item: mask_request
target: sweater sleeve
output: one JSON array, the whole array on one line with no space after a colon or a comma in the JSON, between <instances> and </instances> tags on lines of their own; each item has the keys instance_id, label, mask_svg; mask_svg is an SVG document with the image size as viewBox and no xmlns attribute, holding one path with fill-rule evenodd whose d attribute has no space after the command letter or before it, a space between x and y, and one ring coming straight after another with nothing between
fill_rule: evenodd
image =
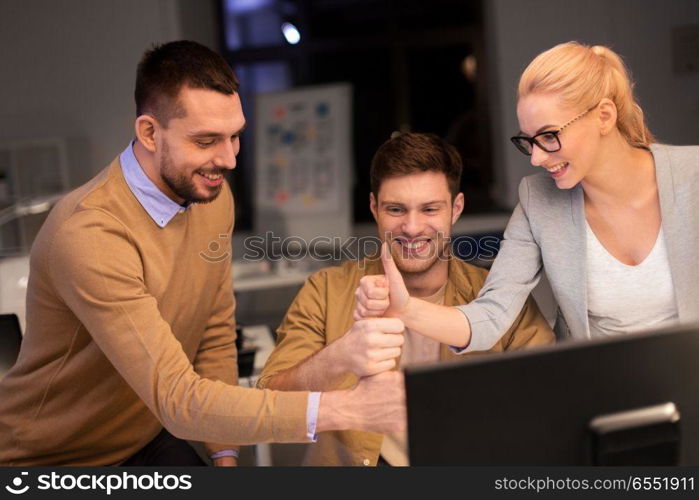
<instances>
[{"instance_id":1,"label":"sweater sleeve","mask_svg":"<svg viewBox=\"0 0 699 500\"><path fill-rule=\"evenodd\" d=\"M222 195L230 202L227 208L230 217L225 234L231 236L221 241L225 243L222 254L227 256L223 274L214 301L211 314L208 320L193 363L195 372L202 377L212 380L219 380L230 385L238 385L237 356L235 341L235 301L233 293L232 266L232 246L231 241L234 217L233 212L233 200L226 182ZM206 442L205 446L209 456L216 452L227 449L238 449L237 445Z\"/></svg>"},{"instance_id":2,"label":"sweater sleeve","mask_svg":"<svg viewBox=\"0 0 699 500\"><path fill-rule=\"evenodd\" d=\"M519 190L520 200L514 211L506 228L499 252L485 282L476 299L468 304L458 307L466 317L471 327L471 340L468 346L459 352L481 351L490 349L514 323L530 293L540 279L542 270L541 251L533 235L527 210L529 192L526 178L520 183Z\"/></svg>"},{"instance_id":3,"label":"sweater sleeve","mask_svg":"<svg viewBox=\"0 0 699 500\"><path fill-rule=\"evenodd\" d=\"M48 261L49 275L57 294L71 310L115 368L151 411L172 434L180 438L208 442L250 444L269 441L300 442L308 441L306 426L307 392L279 392L244 388L205 378L196 373L166 321L161 316L156 299L146 289L139 252L127 229L111 215L96 209L78 211L66 220L54 236ZM232 310L225 306L220 312L227 315Z\"/></svg>"},{"instance_id":4,"label":"sweater sleeve","mask_svg":"<svg viewBox=\"0 0 699 500\"><path fill-rule=\"evenodd\" d=\"M325 319L326 311L326 285L327 275L323 270L311 276L303 286L290 306L280 326L277 330L277 338L275 348L269 357L258 381L258 387L264 388L272 377L281 372L297 365L322 349L326 347Z\"/></svg>"}]
</instances>

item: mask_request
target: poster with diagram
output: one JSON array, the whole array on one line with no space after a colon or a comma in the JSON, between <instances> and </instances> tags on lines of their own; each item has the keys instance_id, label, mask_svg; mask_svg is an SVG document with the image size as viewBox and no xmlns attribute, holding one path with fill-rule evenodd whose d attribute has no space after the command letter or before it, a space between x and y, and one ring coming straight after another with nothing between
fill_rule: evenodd
<instances>
[{"instance_id":1,"label":"poster with diagram","mask_svg":"<svg viewBox=\"0 0 699 500\"><path fill-rule=\"evenodd\" d=\"M347 84L300 88L284 92L257 95L256 124L255 198L261 226L256 229L267 229L273 221L268 219L277 217L285 221L285 233L313 237L322 233L343 236L345 231L349 235L352 157L351 150L351 87Z\"/></svg>"}]
</instances>

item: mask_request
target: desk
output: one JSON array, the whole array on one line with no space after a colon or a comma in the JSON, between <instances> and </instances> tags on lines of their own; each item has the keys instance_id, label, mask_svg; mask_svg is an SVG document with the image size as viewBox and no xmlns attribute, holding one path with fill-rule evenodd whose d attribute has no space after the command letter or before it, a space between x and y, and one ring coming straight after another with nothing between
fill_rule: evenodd
<instances>
[{"instance_id":1,"label":"desk","mask_svg":"<svg viewBox=\"0 0 699 500\"><path fill-rule=\"evenodd\" d=\"M234 281L234 292L244 292L278 288L288 286L302 285L311 273L309 272L293 271L295 272L261 274L258 276L241 277Z\"/></svg>"}]
</instances>

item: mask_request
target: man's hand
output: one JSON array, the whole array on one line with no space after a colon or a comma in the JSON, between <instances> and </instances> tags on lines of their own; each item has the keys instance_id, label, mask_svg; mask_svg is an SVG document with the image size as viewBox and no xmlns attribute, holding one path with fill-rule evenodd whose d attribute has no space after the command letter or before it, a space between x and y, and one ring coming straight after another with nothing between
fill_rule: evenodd
<instances>
[{"instance_id":1,"label":"man's hand","mask_svg":"<svg viewBox=\"0 0 699 500\"><path fill-rule=\"evenodd\" d=\"M321 393L321 397L317 427L317 433L329 430L355 430L382 433L404 432L407 428L407 414L405 404L405 391L403 375L399 372L391 371L360 379L354 389Z\"/></svg>"},{"instance_id":2,"label":"man's hand","mask_svg":"<svg viewBox=\"0 0 699 500\"><path fill-rule=\"evenodd\" d=\"M396 266L391 254L388 241L382 244L381 257L385 275L371 275L362 277L355 294L356 304L353 316L355 321L365 318L386 316L387 317L400 317L408 305L410 297L402 276Z\"/></svg>"},{"instance_id":3,"label":"man's hand","mask_svg":"<svg viewBox=\"0 0 699 500\"><path fill-rule=\"evenodd\" d=\"M399 319L391 318L371 318L357 321L345 335L328 347L332 351L332 357L338 365L343 367L344 371L353 373L360 377L369 376L390 370L396 366L397 359L401 353L401 347L404 342L404 325Z\"/></svg>"},{"instance_id":4,"label":"man's hand","mask_svg":"<svg viewBox=\"0 0 699 500\"><path fill-rule=\"evenodd\" d=\"M394 318L371 318L357 322L341 337L324 348L295 365L272 376L266 381L265 388L289 391L328 391L336 388L352 373L360 377L373 375L394 368L401 353L401 347L404 342L404 326L401 320Z\"/></svg>"}]
</instances>

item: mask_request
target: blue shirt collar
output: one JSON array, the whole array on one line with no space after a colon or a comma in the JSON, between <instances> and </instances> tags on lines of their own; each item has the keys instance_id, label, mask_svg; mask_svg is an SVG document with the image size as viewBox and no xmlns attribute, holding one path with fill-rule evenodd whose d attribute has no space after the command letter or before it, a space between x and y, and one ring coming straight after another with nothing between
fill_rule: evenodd
<instances>
[{"instance_id":1,"label":"blue shirt collar","mask_svg":"<svg viewBox=\"0 0 699 500\"><path fill-rule=\"evenodd\" d=\"M138 162L133 151L133 146L134 142L132 141L121 154L119 158L123 174L127 184L139 202L158 226L162 228L166 226L174 217L178 213L185 210L187 208L176 203L161 191L147 176Z\"/></svg>"}]
</instances>

